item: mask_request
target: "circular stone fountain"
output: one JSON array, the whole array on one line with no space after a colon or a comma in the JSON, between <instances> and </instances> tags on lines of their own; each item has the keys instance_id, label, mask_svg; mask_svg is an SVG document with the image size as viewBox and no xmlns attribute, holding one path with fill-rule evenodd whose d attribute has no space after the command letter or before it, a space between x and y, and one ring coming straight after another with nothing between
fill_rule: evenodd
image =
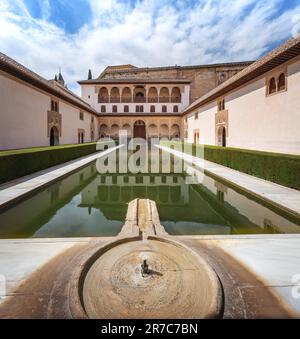
<instances>
[{"instance_id":1,"label":"circular stone fountain","mask_svg":"<svg viewBox=\"0 0 300 339\"><path fill-rule=\"evenodd\" d=\"M192 251L173 241L155 239L126 242L118 244L100 256L91 266L84 279L81 295L81 299L86 313L89 318L104 319L124 318L128 319L139 318L152 319L173 318L209 318L218 317L222 302L221 288L217 276L207 263Z\"/></svg>"}]
</instances>

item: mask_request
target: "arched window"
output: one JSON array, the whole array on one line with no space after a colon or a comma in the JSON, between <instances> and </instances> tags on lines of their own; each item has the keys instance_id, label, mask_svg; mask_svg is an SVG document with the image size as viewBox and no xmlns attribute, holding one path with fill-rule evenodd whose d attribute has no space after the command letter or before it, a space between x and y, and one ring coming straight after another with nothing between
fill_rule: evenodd
<instances>
[{"instance_id":1,"label":"arched window","mask_svg":"<svg viewBox=\"0 0 300 339\"><path fill-rule=\"evenodd\" d=\"M127 103L133 102L132 101L132 96L131 89L129 87L125 87L122 92L122 102Z\"/></svg>"},{"instance_id":2,"label":"arched window","mask_svg":"<svg viewBox=\"0 0 300 339\"><path fill-rule=\"evenodd\" d=\"M181 93L179 87L175 87L172 89L171 98L171 102L176 103L180 103L181 101Z\"/></svg>"},{"instance_id":3,"label":"arched window","mask_svg":"<svg viewBox=\"0 0 300 339\"><path fill-rule=\"evenodd\" d=\"M155 87L151 87L149 90L148 95L148 102L150 103L154 103L158 102L158 92L156 88Z\"/></svg>"},{"instance_id":4,"label":"arched window","mask_svg":"<svg viewBox=\"0 0 300 339\"><path fill-rule=\"evenodd\" d=\"M286 88L286 78L284 73L281 73L278 79L278 90L281 91L285 90Z\"/></svg>"},{"instance_id":5,"label":"arched window","mask_svg":"<svg viewBox=\"0 0 300 339\"><path fill-rule=\"evenodd\" d=\"M160 91L159 98L159 102L164 103L166 103L170 101L170 97L169 90L167 87L162 87Z\"/></svg>"},{"instance_id":6,"label":"arched window","mask_svg":"<svg viewBox=\"0 0 300 339\"><path fill-rule=\"evenodd\" d=\"M272 77L269 82L269 86L268 93L271 94L275 93L276 91L276 82L274 77Z\"/></svg>"},{"instance_id":7,"label":"arched window","mask_svg":"<svg viewBox=\"0 0 300 339\"><path fill-rule=\"evenodd\" d=\"M108 103L109 101L109 94L107 88L103 87L102 87L99 92L98 98L98 102L101 103Z\"/></svg>"},{"instance_id":8,"label":"arched window","mask_svg":"<svg viewBox=\"0 0 300 339\"><path fill-rule=\"evenodd\" d=\"M141 86L137 86L134 90L134 99L136 103L142 103L146 102L146 92L145 88Z\"/></svg>"},{"instance_id":9,"label":"arched window","mask_svg":"<svg viewBox=\"0 0 300 339\"><path fill-rule=\"evenodd\" d=\"M118 88L117 87L113 87L111 90L110 97L110 102L113 103L119 103L120 101L120 92Z\"/></svg>"}]
</instances>

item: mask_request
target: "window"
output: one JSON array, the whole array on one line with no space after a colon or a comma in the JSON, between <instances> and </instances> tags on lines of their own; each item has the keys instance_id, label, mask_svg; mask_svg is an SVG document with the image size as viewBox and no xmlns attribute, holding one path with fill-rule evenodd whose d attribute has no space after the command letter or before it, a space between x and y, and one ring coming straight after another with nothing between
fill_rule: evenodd
<instances>
[{"instance_id":1,"label":"window","mask_svg":"<svg viewBox=\"0 0 300 339\"><path fill-rule=\"evenodd\" d=\"M113 105L112 107L112 111L113 113L117 113L118 112L117 105Z\"/></svg>"},{"instance_id":2,"label":"window","mask_svg":"<svg viewBox=\"0 0 300 339\"><path fill-rule=\"evenodd\" d=\"M176 104L173 108L173 112L176 113L178 113L178 107Z\"/></svg>"},{"instance_id":3,"label":"window","mask_svg":"<svg viewBox=\"0 0 300 339\"><path fill-rule=\"evenodd\" d=\"M136 112L139 113L143 113L144 112L144 108L143 105L136 105Z\"/></svg>"},{"instance_id":4,"label":"window","mask_svg":"<svg viewBox=\"0 0 300 339\"><path fill-rule=\"evenodd\" d=\"M198 120L198 113L199 112L195 113L195 120Z\"/></svg>"},{"instance_id":5,"label":"window","mask_svg":"<svg viewBox=\"0 0 300 339\"><path fill-rule=\"evenodd\" d=\"M91 122L94 123L94 117L92 115L91 119Z\"/></svg>"},{"instance_id":6,"label":"window","mask_svg":"<svg viewBox=\"0 0 300 339\"><path fill-rule=\"evenodd\" d=\"M283 73L281 73L278 79L278 91L282 91L286 89L286 81L285 74Z\"/></svg>"},{"instance_id":7,"label":"window","mask_svg":"<svg viewBox=\"0 0 300 339\"><path fill-rule=\"evenodd\" d=\"M80 111L79 114L79 118L80 120L84 120L84 115L82 111Z\"/></svg>"},{"instance_id":8,"label":"window","mask_svg":"<svg viewBox=\"0 0 300 339\"><path fill-rule=\"evenodd\" d=\"M286 71L282 71L282 70L276 74L272 74L270 78L266 80L266 94L267 96L282 92L287 90L287 80Z\"/></svg>"},{"instance_id":9,"label":"window","mask_svg":"<svg viewBox=\"0 0 300 339\"><path fill-rule=\"evenodd\" d=\"M274 77L272 77L269 82L269 86L268 93L269 95L275 93L277 89L276 86L276 82Z\"/></svg>"},{"instance_id":10,"label":"window","mask_svg":"<svg viewBox=\"0 0 300 339\"><path fill-rule=\"evenodd\" d=\"M127 113L129 112L129 107L130 106L126 105L124 107L124 112Z\"/></svg>"},{"instance_id":11,"label":"window","mask_svg":"<svg viewBox=\"0 0 300 339\"><path fill-rule=\"evenodd\" d=\"M162 107L162 112L165 113L167 112L167 107L168 106L164 105Z\"/></svg>"},{"instance_id":12,"label":"window","mask_svg":"<svg viewBox=\"0 0 300 339\"><path fill-rule=\"evenodd\" d=\"M105 105L101 105L101 113L106 113L106 106Z\"/></svg>"},{"instance_id":13,"label":"window","mask_svg":"<svg viewBox=\"0 0 300 339\"><path fill-rule=\"evenodd\" d=\"M57 101L53 100L51 100L51 111L54 111L58 113L59 111L59 105Z\"/></svg>"},{"instance_id":14,"label":"window","mask_svg":"<svg viewBox=\"0 0 300 339\"><path fill-rule=\"evenodd\" d=\"M225 110L225 99L222 99L218 101L218 111L222 111Z\"/></svg>"},{"instance_id":15,"label":"window","mask_svg":"<svg viewBox=\"0 0 300 339\"><path fill-rule=\"evenodd\" d=\"M151 113L155 113L155 106L153 105L150 106L150 111Z\"/></svg>"}]
</instances>

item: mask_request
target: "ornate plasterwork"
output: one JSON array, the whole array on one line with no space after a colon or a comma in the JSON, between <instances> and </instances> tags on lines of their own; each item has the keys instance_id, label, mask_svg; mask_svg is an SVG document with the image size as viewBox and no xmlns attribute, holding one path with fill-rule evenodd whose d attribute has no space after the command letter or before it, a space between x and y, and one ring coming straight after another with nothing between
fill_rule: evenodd
<instances>
[{"instance_id":1,"label":"ornate plasterwork","mask_svg":"<svg viewBox=\"0 0 300 339\"><path fill-rule=\"evenodd\" d=\"M47 114L47 134L49 138L50 136L50 132L53 127L56 127L59 132L59 136L61 137L62 133L62 116L60 113L53 111L48 111Z\"/></svg>"},{"instance_id":2,"label":"ornate plasterwork","mask_svg":"<svg viewBox=\"0 0 300 339\"><path fill-rule=\"evenodd\" d=\"M219 143L218 139L219 131L220 127L225 127L226 131L226 134L227 138L229 134L228 131L229 131L228 126L228 110L224 110L217 112L215 115L215 127L216 145L220 144Z\"/></svg>"}]
</instances>

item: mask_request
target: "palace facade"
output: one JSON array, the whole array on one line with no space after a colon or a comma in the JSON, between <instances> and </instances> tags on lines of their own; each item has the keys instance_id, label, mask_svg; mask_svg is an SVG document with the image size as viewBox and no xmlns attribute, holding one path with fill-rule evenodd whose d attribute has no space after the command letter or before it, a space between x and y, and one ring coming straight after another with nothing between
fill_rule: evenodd
<instances>
[{"instance_id":1,"label":"palace facade","mask_svg":"<svg viewBox=\"0 0 300 339\"><path fill-rule=\"evenodd\" d=\"M79 97L66 88L61 73L54 81L45 79L0 52L0 150L24 148L29 147L92 142L102 137L118 138L119 130L127 130L128 137L152 138L179 138L189 142L296 154L300 154L300 37L289 40L256 62L241 62L209 65L139 68L132 65L108 66L97 78L80 81L82 95Z\"/></svg>"},{"instance_id":2,"label":"palace facade","mask_svg":"<svg viewBox=\"0 0 300 339\"><path fill-rule=\"evenodd\" d=\"M79 82L82 89L82 98L99 113L99 136L117 138L120 129L126 130L129 138L135 137L148 138L154 137L163 138L180 138L182 134L182 113L200 94L204 94L243 69L250 64L249 62L241 63L210 65L202 66L139 68L132 65L110 66L103 71L98 78Z\"/></svg>"}]
</instances>

